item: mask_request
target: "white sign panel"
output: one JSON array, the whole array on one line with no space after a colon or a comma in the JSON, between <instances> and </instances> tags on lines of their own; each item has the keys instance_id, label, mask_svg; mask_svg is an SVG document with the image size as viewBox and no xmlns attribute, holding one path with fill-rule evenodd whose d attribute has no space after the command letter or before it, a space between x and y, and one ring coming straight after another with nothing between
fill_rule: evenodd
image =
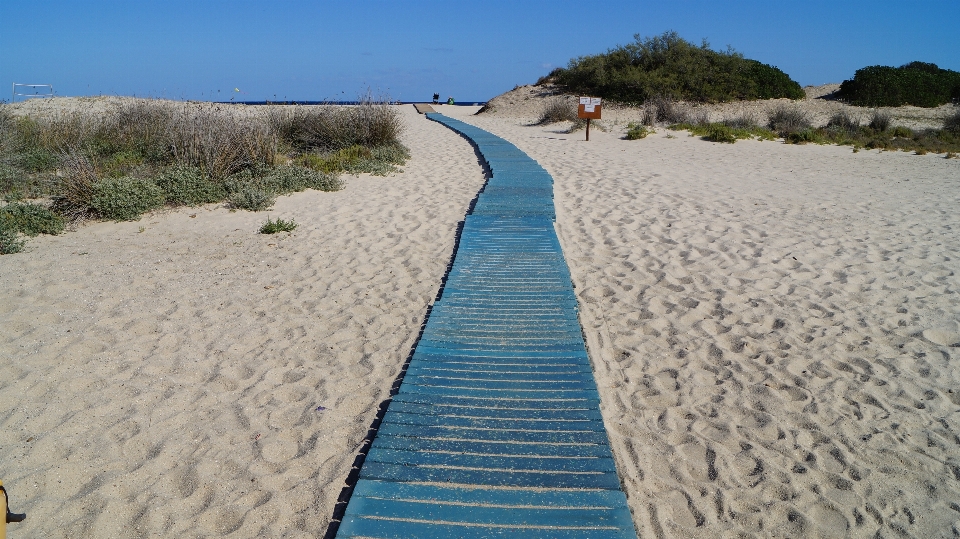
<instances>
[{"instance_id":1,"label":"white sign panel","mask_svg":"<svg viewBox=\"0 0 960 539\"><path fill-rule=\"evenodd\" d=\"M584 105L589 105L591 101L591 97L580 97L579 100L579 104Z\"/></svg>"},{"instance_id":2,"label":"white sign panel","mask_svg":"<svg viewBox=\"0 0 960 539\"><path fill-rule=\"evenodd\" d=\"M594 106L602 104L601 103L601 98L589 98L590 101L589 104Z\"/></svg>"},{"instance_id":3,"label":"white sign panel","mask_svg":"<svg viewBox=\"0 0 960 539\"><path fill-rule=\"evenodd\" d=\"M585 104L584 107L584 112L590 113L595 112L595 109L596 105L592 104Z\"/></svg>"}]
</instances>

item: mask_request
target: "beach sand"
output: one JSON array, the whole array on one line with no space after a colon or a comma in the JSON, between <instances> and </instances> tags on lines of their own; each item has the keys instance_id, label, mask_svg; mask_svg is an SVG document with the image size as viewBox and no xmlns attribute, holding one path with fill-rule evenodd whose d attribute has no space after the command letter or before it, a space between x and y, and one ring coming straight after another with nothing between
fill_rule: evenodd
<instances>
[{"instance_id":1,"label":"beach sand","mask_svg":"<svg viewBox=\"0 0 960 539\"><path fill-rule=\"evenodd\" d=\"M960 160L838 147L746 141L724 146L662 129L642 141L622 141L625 123L610 117L607 132L563 134L565 124L531 127L539 108L533 103L529 112L469 115L478 108L439 106L439 110L502 136L540 162L556 178L557 228L580 300L581 320L601 395L603 415L640 537L953 537L960 532L960 306L957 254L960 250ZM61 236L31 239L26 253L0 257L0 419L0 475L11 492L14 510L28 512L28 521L10 528L21 537L322 537L357 448L411 348L450 258L457 225L484 180L476 156L466 140L404 107L411 160L397 176L349 178L342 193L305 193L279 199L272 216L296 219L302 226L290 237L255 234L266 215L210 207L153 214L136 223L98 223Z\"/></svg>"},{"instance_id":2,"label":"beach sand","mask_svg":"<svg viewBox=\"0 0 960 539\"><path fill-rule=\"evenodd\" d=\"M403 140L413 154L401 175L346 177L346 189L336 193L308 192L279 198L272 212L232 212L217 205L150 214L139 222L91 224L57 237L41 236L30 240L24 253L0 257L0 475L10 492L12 509L29 514L25 522L10 525L10 537L64 538L209 537L322 537L360 444L413 345L430 303L436 296L453 249L457 227L485 179L473 150L460 136L404 107L407 127ZM293 234L257 235L268 214L300 223Z\"/></svg>"}]
</instances>

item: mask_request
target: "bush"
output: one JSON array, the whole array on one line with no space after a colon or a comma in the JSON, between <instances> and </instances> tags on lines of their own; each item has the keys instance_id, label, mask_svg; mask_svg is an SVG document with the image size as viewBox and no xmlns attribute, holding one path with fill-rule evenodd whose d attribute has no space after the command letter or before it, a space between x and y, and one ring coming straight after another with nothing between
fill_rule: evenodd
<instances>
[{"instance_id":1,"label":"bush","mask_svg":"<svg viewBox=\"0 0 960 539\"><path fill-rule=\"evenodd\" d=\"M578 118L577 111L577 107L568 100L562 97L558 97L547 100L543 105L540 116L535 125L543 125L567 121L576 121Z\"/></svg>"},{"instance_id":2,"label":"bush","mask_svg":"<svg viewBox=\"0 0 960 539\"><path fill-rule=\"evenodd\" d=\"M268 220L263 224L259 230L261 234L272 234L282 232L291 232L296 229L298 225L293 220L285 221L279 218L272 222L268 216Z\"/></svg>"},{"instance_id":3,"label":"bush","mask_svg":"<svg viewBox=\"0 0 960 539\"><path fill-rule=\"evenodd\" d=\"M281 166L273 170L256 183L265 190L278 194L284 194L302 191L306 189L313 189L323 191L335 191L340 189L342 185L338 177L332 174L321 172L298 166Z\"/></svg>"},{"instance_id":4,"label":"bush","mask_svg":"<svg viewBox=\"0 0 960 539\"><path fill-rule=\"evenodd\" d=\"M889 127L892 119L888 113L876 110L873 113L868 125L873 130L882 132L887 130Z\"/></svg>"},{"instance_id":5,"label":"bush","mask_svg":"<svg viewBox=\"0 0 960 539\"><path fill-rule=\"evenodd\" d=\"M754 113L750 112L742 112L739 116L729 119L725 119L723 122L724 125L737 129L750 129L759 127L759 121Z\"/></svg>"},{"instance_id":6,"label":"bush","mask_svg":"<svg viewBox=\"0 0 960 539\"><path fill-rule=\"evenodd\" d=\"M64 231L65 225L63 218L44 206L36 204L11 203L0 208L0 228L17 232L29 236L35 236L39 234L45 234L56 235Z\"/></svg>"},{"instance_id":7,"label":"bush","mask_svg":"<svg viewBox=\"0 0 960 539\"><path fill-rule=\"evenodd\" d=\"M811 129L812 124L806 112L798 107L783 105L771 111L768 117L768 127L775 132L781 137L786 138L792 134Z\"/></svg>"},{"instance_id":8,"label":"bush","mask_svg":"<svg viewBox=\"0 0 960 539\"><path fill-rule=\"evenodd\" d=\"M274 203L276 198L274 194L261 188L253 186L248 186L242 188L237 191L230 194L228 200L231 206L237 209L244 209L250 211L262 211L270 208Z\"/></svg>"},{"instance_id":9,"label":"bush","mask_svg":"<svg viewBox=\"0 0 960 539\"><path fill-rule=\"evenodd\" d=\"M642 139L653 132L652 130L648 129L645 125L633 123L629 123L627 131L624 138L627 140L637 140Z\"/></svg>"},{"instance_id":10,"label":"bush","mask_svg":"<svg viewBox=\"0 0 960 539\"><path fill-rule=\"evenodd\" d=\"M806 96L799 84L777 68L746 58L732 50L721 52L711 50L706 42L697 46L681 38L673 31L658 36L644 39L638 33L633 43L616 47L602 54L581 57L571 60L566 68L557 68L548 77L571 92L597 96L626 103L641 103L657 95L673 99L703 102L721 102L741 99L802 98Z\"/></svg>"},{"instance_id":11,"label":"bush","mask_svg":"<svg viewBox=\"0 0 960 539\"><path fill-rule=\"evenodd\" d=\"M698 124L688 123L670 125L669 129L674 130L688 130L694 135L698 135L707 140L717 142L733 143L737 140L742 139L747 139L772 140L777 137L774 133L762 127L757 126L739 127L733 127L724 123L700 123Z\"/></svg>"},{"instance_id":12,"label":"bush","mask_svg":"<svg viewBox=\"0 0 960 539\"><path fill-rule=\"evenodd\" d=\"M18 233L14 230L4 228L0 225L0 255L11 254L21 252L24 246L25 242L18 238Z\"/></svg>"},{"instance_id":13,"label":"bush","mask_svg":"<svg viewBox=\"0 0 960 539\"><path fill-rule=\"evenodd\" d=\"M890 133L892 137L912 138L914 135L913 131L908 128L901 126L897 126L892 129Z\"/></svg>"},{"instance_id":14,"label":"bush","mask_svg":"<svg viewBox=\"0 0 960 539\"><path fill-rule=\"evenodd\" d=\"M730 143L735 143L737 139L730 127L719 123L710 124L707 129L706 139L713 142Z\"/></svg>"},{"instance_id":15,"label":"bush","mask_svg":"<svg viewBox=\"0 0 960 539\"><path fill-rule=\"evenodd\" d=\"M934 63L912 62L896 68L885 66L871 66L856 70L853 79L843 81L836 97L855 105L873 107L885 106L894 107L909 105L924 107L935 107L960 99L960 72L941 69Z\"/></svg>"},{"instance_id":16,"label":"bush","mask_svg":"<svg viewBox=\"0 0 960 539\"><path fill-rule=\"evenodd\" d=\"M953 114L949 116L944 120L943 129L956 134L960 134L960 111L958 111Z\"/></svg>"},{"instance_id":17,"label":"bush","mask_svg":"<svg viewBox=\"0 0 960 539\"><path fill-rule=\"evenodd\" d=\"M409 157L409 153L399 143L371 148L357 145L335 151L322 154L308 153L302 155L294 161L297 165L323 173L334 174L341 172L346 172L354 174L367 173L384 176L398 169L393 165L404 163Z\"/></svg>"},{"instance_id":18,"label":"bush","mask_svg":"<svg viewBox=\"0 0 960 539\"><path fill-rule=\"evenodd\" d=\"M165 198L162 189L149 180L129 177L103 179L93 184L93 192L90 202L90 208L103 218L118 221L126 221L139 220L143 213L161 207L164 203Z\"/></svg>"},{"instance_id":19,"label":"bush","mask_svg":"<svg viewBox=\"0 0 960 539\"><path fill-rule=\"evenodd\" d=\"M832 115L828 122L827 127L833 127L845 131L856 131L860 125L860 120L851 113L845 110L840 110Z\"/></svg>"},{"instance_id":20,"label":"bush","mask_svg":"<svg viewBox=\"0 0 960 539\"><path fill-rule=\"evenodd\" d=\"M19 167L31 172L39 172L51 170L55 168L57 163L57 157L49 150L42 148L31 148L18 155L18 163Z\"/></svg>"},{"instance_id":21,"label":"bush","mask_svg":"<svg viewBox=\"0 0 960 539\"><path fill-rule=\"evenodd\" d=\"M97 181L96 173L88 159L79 152L71 151L61 156L61 164L64 174L53 197L53 208L59 213L71 220L83 219L91 213L91 201L94 194L94 186Z\"/></svg>"},{"instance_id":22,"label":"bush","mask_svg":"<svg viewBox=\"0 0 960 539\"><path fill-rule=\"evenodd\" d=\"M222 183L211 181L204 177L200 169L193 167L183 167L177 166L164 171L156 178L156 184L163 191L166 203L173 205L183 205L194 206L209 203L218 202L226 198L227 193Z\"/></svg>"},{"instance_id":23,"label":"bush","mask_svg":"<svg viewBox=\"0 0 960 539\"><path fill-rule=\"evenodd\" d=\"M818 132L812 129L807 129L788 133L785 138L787 143L798 144L815 143L822 144L827 142Z\"/></svg>"}]
</instances>

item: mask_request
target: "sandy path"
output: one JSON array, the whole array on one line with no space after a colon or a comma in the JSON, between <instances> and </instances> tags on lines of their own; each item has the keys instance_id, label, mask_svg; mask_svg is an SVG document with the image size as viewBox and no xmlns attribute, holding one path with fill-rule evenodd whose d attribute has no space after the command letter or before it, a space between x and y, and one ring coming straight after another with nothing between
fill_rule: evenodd
<instances>
[{"instance_id":1,"label":"sandy path","mask_svg":"<svg viewBox=\"0 0 960 539\"><path fill-rule=\"evenodd\" d=\"M640 537L953 537L960 533L960 269L960 161L894 152L851 152L851 148L740 141L733 145L715 144L664 130L640 142L620 140L621 133L591 133L591 143L583 143L583 133L561 134L559 126L527 127L530 119L468 116L465 108L441 107L444 111L508 139L545 166L556 179L558 230L581 302L581 316L601 392L606 422Z\"/></svg>"},{"instance_id":2,"label":"sandy path","mask_svg":"<svg viewBox=\"0 0 960 539\"><path fill-rule=\"evenodd\" d=\"M280 198L270 216L295 219L301 225L292 236L255 234L266 213L232 212L213 206L152 215L134 223L98 223L61 236L32 238L25 253L0 257L0 476L10 490L15 510L28 513L28 521L10 528L17 537L314 537L322 535L360 442L409 351L450 259L457 226L484 179L472 148L450 130L421 118L408 106L402 108L408 128L403 140L413 153L404 173L386 178L347 178L346 190L336 193L308 192Z\"/></svg>"}]
</instances>

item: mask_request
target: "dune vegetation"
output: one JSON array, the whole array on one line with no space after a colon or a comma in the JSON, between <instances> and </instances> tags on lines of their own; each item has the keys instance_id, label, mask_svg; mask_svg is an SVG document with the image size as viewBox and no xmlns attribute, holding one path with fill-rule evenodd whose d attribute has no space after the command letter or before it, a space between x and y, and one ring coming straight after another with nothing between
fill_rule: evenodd
<instances>
[{"instance_id":1,"label":"dune vegetation","mask_svg":"<svg viewBox=\"0 0 960 539\"><path fill-rule=\"evenodd\" d=\"M571 60L567 67L556 69L537 83L552 82L573 93L587 94L625 103L642 103L653 97L662 97L677 100L712 103L717 102L778 98L802 99L805 95L800 85L778 68L747 58L732 49L721 51L712 50L706 40L699 46L685 40L675 32L668 32L658 36L644 38L637 34L633 43L617 46L604 53L579 57Z\"/></svg>"},{"instance_id":2,"label":"dune vegetation","mask_svg":"<svg viewBox=\"0 0 960 539\"><path fill-rule=\"evenodd\" d=\"M135 220L148 211L163 207L225 202L232 208L260 211L271 207L277 196L307 189L332 191L341 188L340 174L368 172L385 176L408 158L407 150L398 141L403 126L398 112L384 101L368 99L355 106L290 107L281 105L247 110L225 105L130 99L108 114L63 113L53 116L18 116L0 105L0 194L7 204L0 209L0 253L16 252L23 247L24 236L62 231L63 227L32 228L26 224L40 219L62 222L88 219Z\"/></svg>"},{"instance_id":3,"label":"dune vegetation","mask_svg":"<svg viewBox=\"0 0 960 539\"><path fill-rule=\"evenodd\" d=\"M960 102L960 72L938 68L937 64L915 61L898 67L874 66L865 67L856 71L853 78L843 82L835 97L853 105L872 107L896 107L906 105L922 107L935 107L952 102L956 103Z\"/></svg>"}]
</instances>

